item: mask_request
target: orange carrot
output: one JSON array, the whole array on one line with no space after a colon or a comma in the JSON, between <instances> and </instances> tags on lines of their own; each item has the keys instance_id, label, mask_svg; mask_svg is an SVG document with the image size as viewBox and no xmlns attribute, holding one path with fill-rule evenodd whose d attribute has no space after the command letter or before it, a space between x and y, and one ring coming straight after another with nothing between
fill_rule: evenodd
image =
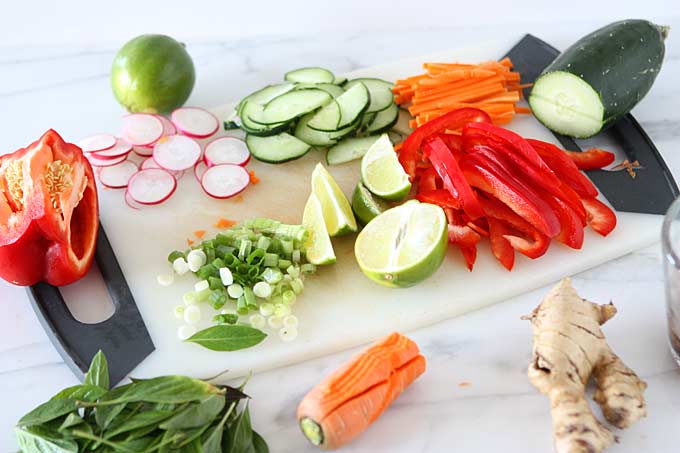
<instances>
[{"instance_id":1,"label":"orange carrot","mask_svg":"<svg viewBox=\"0 0 680 453\"><path fill-rule=\"evenodd\" d=\"M199 239L203 239L206 233L206 230L196 230L195 232L194 230L194 235Z\"/></svg>"},{"instance_id":2,"label":"orange carrot","mask_svg":"<svg viewBox=\"0 0 680 453\"><path fill-rule=\"evenodd\" d=\"M221 229L228 228L236 224L238 222L229 219L223 218L219 218L215 225L214 226Z\"/></svg>"},{"instance_id":3,"label":"orange carrot","mask_svg":"<svg viewBox=\"0 0 680 453\"><path fill-rule=\"evenodd\" d=\"M187 238L187 243L190 247L191 246L194 244L194 240L193 240L189 238Z\"/></svg>"},{"instance_id":4,"label":"orange carrot","mask_svg":"<svg viewBox=\"0 0 680 453\"><path fill-rule=\"evenodd\" d=\"M254 170L251 170L248 172L250 176L250 182L253 184L257 184L261 181L260 180L256 175Z\"/></svg>"},{"instance_id":5,"label":"orange carrot","mask_svg":"<svg viewBox=\"0 0 680 453\"><path fill-rule=\"evenodd\" d=\"M375 343L327 377L307 394L298 406L297 417L303 433L313 444L323 449L331 449L338 448L348 443L368 428L403 390L425 371L426 363L417 346L413 341L397 333L393 333L382 340Z\"/></svg>"}]
</instances>

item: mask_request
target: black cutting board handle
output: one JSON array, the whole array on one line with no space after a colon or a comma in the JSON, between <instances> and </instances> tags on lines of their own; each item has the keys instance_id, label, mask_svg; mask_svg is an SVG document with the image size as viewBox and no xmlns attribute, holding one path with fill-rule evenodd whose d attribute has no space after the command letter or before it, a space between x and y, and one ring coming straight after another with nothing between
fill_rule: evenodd
<instances>
[{"instance_id":1,"label":"black cutting board handle","mask_svg":"<svg viewBox=\"0 0 680 453\"><path fill-rule=\"evenodd\" d=\"M82 380L93 356L101 349L108 359L111 384L114 385L119 382L147 356L155 349L140 313L104 230L100 224L96 248L95 259L112 300L115 311L111 318L96 324L85 324L75 319L68 309L58 288L48 284L42 283L29 287L28 291L34 310L50 339L73 372Z\"/></svg>"}]
</instances>

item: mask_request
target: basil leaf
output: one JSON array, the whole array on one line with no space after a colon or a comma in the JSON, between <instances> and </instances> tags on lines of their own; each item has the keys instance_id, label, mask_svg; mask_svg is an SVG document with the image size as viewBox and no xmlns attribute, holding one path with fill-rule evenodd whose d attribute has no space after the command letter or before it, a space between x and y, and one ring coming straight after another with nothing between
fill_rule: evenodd
<instances>
[{"instance_id":1,"label":"basil leaf","mask_svg":"<svg viewBox=\"0 0 680 453\"><path fill-rule=\"evenodd\" d=\"M126 441L130 441L147 436L149 434L158 429L158 426L154 425L136 429L130 432L126 438Z\"/></svg>"},{"instance_id":2,"label":"basil leaf","mask_svg":"<svg viewBox=\"0 0 680 453\"><path fill-rule=\"evenodd\" d=\"M99 404L96 408L95 413L95 417L96 423L99 427L102 430L106 429L116 416L125 408L125 404L109 405L105 405L103 404L117 399L125 393L131 388L132 384L128 384L115 388L99 400Z\"/></svg>"},{"instance_id":3,"label":"basil leaf","mask_svg":"<svg viewBox=\"0 0 680 453\"><path fill-rule=\"evenodd\" d=\"M126 392L116 399L117 402L133 402L142 401L156 403L182 403L200 400L208 396L215 394L223 394L226 392L213 385L203 381L183 376L165 376L134 383Z\"/></svg>"},{"instance_id":4,"label":"basil leaf","mask_svg":"<svg viewBox=\"0 0 680 453\"><path fill-rule=\"evenodd\" d=\"M27 428L15 428L15 433L17 441L23 453L78 453L78 444L74 441L66 438L43 427L36 426Z\"/></svg>"},{"instance_id":5,"label":"basil leaf","mask_svg":"<svg viewBox=\"0 0 680 453\"><path fill-rule=\"evenodd\" d=\"M260 434L253 430L253 446L255 453L269 453L269 449L267 444L263 437Z\"/></svg>"},{"instance_id":6,"label":"basil leaf","mask_svg":"<svg viewBox=\"0 0 680 453\"><path fill-rule=\"evenodd\" d=\"M256 345L263 341L267 335L263 332L250 326L222 324L213 326L198 332L184 341L196 343L208 349L216 351L233 351L248 348Z\"/></svg>"},{"instance_id":7,"label":"basil leaf","mask_svg":"<svg viewBox=\"0 0 680 453\"><path fill-rule=\"evenodd\" d=\"M123 448L126 448L138 452L143 452L148 451L150 446L157 440L157 436L145 436L140 438L132 439L126 439L125 441L117 442L117 445Z\"/></svg>"},{"instance_id":8,"label":"basil leaf","mask_svg":"<svg viewBox=\"0 0 680 453\"><path fill-rule=\"evenodd\" d=\"M78 385L66 388L55 395L50 399L54 400L68 398L80 401L93 402L97 400L107 393L108 391L98 386L87 384L89 385Z\"/></svg>"},{"instance_id":9,"label":"basil leaf","mask_svg":"<svg viewBox=\"0 0 680 453\"><path fill-rule=\"evenodd\" d=\"M78 405L76 400L68 398L60 398L62 399L50 400L37 407L20 419L18 423L19 426L29 426L42 424L63 416L78 409Z\"/></svg>"},{"instance_id":10,"label":"basil leaf","mask_svg":"<svg viewBox=\"0 0 680 453\"><path fill-rule=\"evenodd\" d=\"M158 426L162 429L182 429L199 427L211 423L217 417L226 404L225 395L211 395L211 396L199 402L191 404L189 407Z\"/></svg>"},{"instance_id":11,"label":"basil leaf","mask_svg":"<svg viewBox=\"0 0 680 453\"><path fill-rule=\"evenodd\" d=\"M120 434L151 425L156 425L174 415L174 411L146 411L144 412L137 413L125 420L114 429L113 428L105 433L105 438L110 439Z\"/></svg>"},{"instance_id":12,"label":"basil leaf","mask_svg":"<svg viewBox=\"0 0 680 453\"><path fill-rule=\"evenodd\" d=\"M223 446L226 442L228 444L228 439L222 437L226 432L227 436L229 431L225 429L225 425L232 411L236 408L237 402L232 402L226 411L219 423L213 425L202 439L202 449L204 453L221 453L223 450L229 452L228 445L226 450Z\"/></svg>"},{"instance_id":13,"label":"basil leaf","mask_svg":"<svg viewBox=\"0 0 680 453\"><path fill-rule=\"evenodd\" d=\"M81 424L86 422L75 412L73 412L68 414L68 415L64 420L58 429L60 431L64 430L71 427Z\"/></svg>"},{"instance_id":14,"label":"basil leaf","mask_svg":"<svg viewBox=\"0 0 680 453\"><path fill-rule=\"evenodd\" d=\"M230 437L229 448L229 452L246 452L252 447L253 441L252 429L251 425L248 404L229 428Z\"/></svg>"},{"instance_id":15,"label":"basil leaf","mask_svg":"<svg viewBox=\"0 0 680 453\"><path fill-rule=\"evenodd\" d=\"M85 385L91 385L99 387L107 391L110 389L109 378L108 363L103 353L100 349L92 360L90 366L83 383Z\"/></svg>"}]
</instances>

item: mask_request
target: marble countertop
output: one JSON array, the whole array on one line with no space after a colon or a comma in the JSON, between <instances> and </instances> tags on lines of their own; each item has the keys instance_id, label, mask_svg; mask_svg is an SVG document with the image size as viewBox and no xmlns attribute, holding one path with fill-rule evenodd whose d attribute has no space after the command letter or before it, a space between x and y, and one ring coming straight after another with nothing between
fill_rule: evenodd
<instances>
[{"instance_id":1,"label":"marble countertop","mask_svg":"<svg viewBox=\"0 0 680 453\"><path fill-rule=\"evenodd\" d=\"M428 372L408 389L371 428L343 452L406 452L472 451L544 452L552 450L551 423L548 400L533 388L525 375L530 356L531 334L529 323L519 320L536 306L548 288L543 288L482 310L409 333L428 360ZM473 46L482 41L511 36L521 37L520 28L500 25L491 27L388 30L376 32L273 36L238 41L187 43L197 67L198 81L189 104L209 106L237 98L276 78L286 69L311 64L326 66L341 72L444 49ZM620 314L603 328L616 352L646 381L649 416L626 431L615 430L621 441L608 451L677 452L680 411L680 371L671 358L667 344L660 245L654 245L572 277L574 285L585 298L602 303L613 300ZM52 126L68 139L76 139L94 131L110 129L122 112L110 93L108 74L115 48L72 47L0 47L0 149L5 153L24 145ZM24 290L0 282L0 300L5 311L0 320L0 451L17 451L11 428L21 415L62 388L78 383L48 340L31 309ZM356 351L344 352L253 376L249 385L254 426L266 437L273 452L316 452L301 436L295 422L295 409L304 392ZM665 64L652 91L634 112L665 158L676 177L680 179L680 91L676 88L680 72L680 34L670 34ZM527 25L522 28L561 48L601 24L582 22ZM680 29L680 16L664 20L674 28Z\"/></svg>"}]
</instances>

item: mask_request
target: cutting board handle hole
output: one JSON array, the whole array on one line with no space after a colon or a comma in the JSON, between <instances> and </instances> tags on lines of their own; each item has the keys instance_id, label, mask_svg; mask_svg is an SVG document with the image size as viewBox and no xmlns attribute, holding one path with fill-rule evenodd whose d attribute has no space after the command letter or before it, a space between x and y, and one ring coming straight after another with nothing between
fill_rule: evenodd
<instances>
[{"instance_id":1,"label":"cutting board handle hole","mask_svg":"<svg viewBox=\"0 0 680 453\"><path fill-rule=\"evenodd\" d=\"M73 284L58 288L66 305L73 317L78 321L85 324L97 324L107 320L115 313L115 307L99 269L98 265L95 261L90 270L85 277Z\"/></svg>"}]
</instances>

